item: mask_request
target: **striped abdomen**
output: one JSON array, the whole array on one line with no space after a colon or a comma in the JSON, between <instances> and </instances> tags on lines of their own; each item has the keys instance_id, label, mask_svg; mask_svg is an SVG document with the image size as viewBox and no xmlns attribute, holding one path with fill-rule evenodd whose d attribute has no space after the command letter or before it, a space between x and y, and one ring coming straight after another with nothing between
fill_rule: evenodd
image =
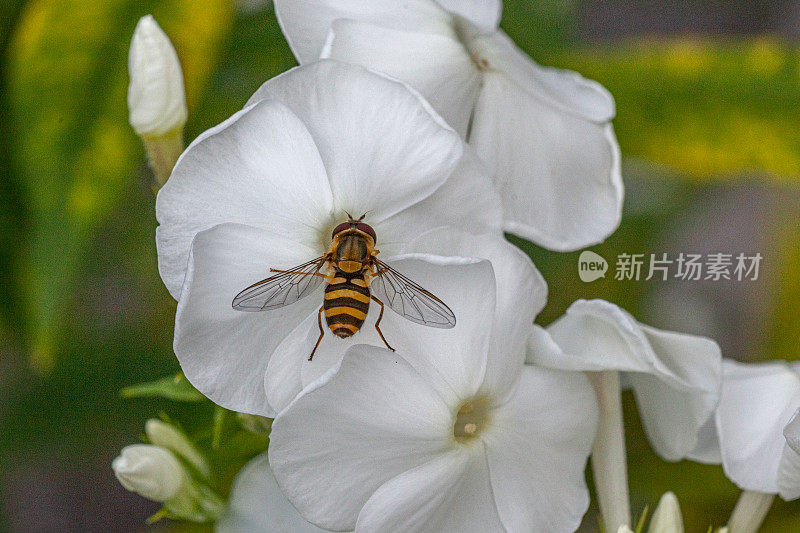
<instances>
[{"instance_id":1,"label":"striped abdomen","mask_svg":"<svg viewBox=\"0 0 800 533\"><path fill-rule=\"evenodd\" d=\"M369 308L370 296L370 291L364 279L364 271L348 273L338 269L335 276L325 289L323 308L327 324L333 333L342 338L347 338L358 332L364 322Z\"/></svg>"}]
</instances>

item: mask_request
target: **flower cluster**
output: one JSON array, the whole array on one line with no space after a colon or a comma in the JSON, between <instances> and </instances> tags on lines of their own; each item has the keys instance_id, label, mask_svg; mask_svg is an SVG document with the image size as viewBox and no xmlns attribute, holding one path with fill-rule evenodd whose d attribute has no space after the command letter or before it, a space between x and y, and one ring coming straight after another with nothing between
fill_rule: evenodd
<instances>
[{"instance_id":1,"label":"flower cluster","mask_svg":"<svg viewBox=\"0 0 800 533\"><path fill-rule=\"evenodd\" d=\"M608 301L578 301L546 329L533 322L546 303L547 285L529 258L503 238L507 230L554 250L573 250L602 240L619 226L622 195L618 147L613 132L614 100L601 86L574 73L542 67L525 56L499 28L500 1L411 1L275 0L276 13L300 66L264 83L238 113L197 137L170 168L156 204L159 269L168 291L178 301L173 348L188 381L217 405L240 413L246 427L269 434L269 447L240 472L218 531L575 531L590 503L583 471L590 456L606 531L631 528L620 399L621 388L632 388L651 447L664 459L717 462L742 489L769 496L747 496L731 524L755 517L777 492L786 498L800 498L800 377L785 364L751 367L725 361L713 340L648 327ZM128 446L113 465L125 487L165 504L170 517L213 521L221 516L206 460L180 432L153 420L146 431L152 444ZM180 68L151 18L138 26L131 51L131 121L144 138L181 130L185 116ZM678 500L668 492L657 509L649 531L682 531ZM151 132L139 128L156 103L161 106Z\"/></svg>"}]
</instances>

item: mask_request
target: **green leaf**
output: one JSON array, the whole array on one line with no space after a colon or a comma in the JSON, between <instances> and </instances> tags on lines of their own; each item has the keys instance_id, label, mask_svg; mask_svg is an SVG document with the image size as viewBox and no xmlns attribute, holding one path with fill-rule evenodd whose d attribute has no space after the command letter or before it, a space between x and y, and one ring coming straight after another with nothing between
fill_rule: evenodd
<instances>
[{"instance_id":1,"label":"green leaf","mask_svg":"<svg viewBox=\"0 0 800 533\"><path fill-rule=\"evenodd\" d=\"M121 390L120 393L123 398L148 398L159 397L175 401L188 402L199 402L205 400L204 396L192 386L182 373L180 373L174 376L170 376L151 382L139 384L127 387Z\"/></svg>"},{"instance_id":2,"label":"green leaf","mask_svg":"<svg viewBox=\"0 0 800 533\"><path fill-rule=\"evenodd\" d=\"M73 304L73 295L87 249L102 245L91 240L127 190L133 186L143 153L138 140L128 126L126 101L128 45L137 19L152 10L174 41L183 63L189 102L196 101L201 87L205 85L232 22L232 3L227 0L169 0L157 4L132 0L33 0L26 5L11 41L9 53L9 99L15 139L15 171L22 181L30 209L31 235L24 252L21 289L26 336L34 369L46 372L52 368L59 348L59 338Z\"/></svg>"}]
</instances>

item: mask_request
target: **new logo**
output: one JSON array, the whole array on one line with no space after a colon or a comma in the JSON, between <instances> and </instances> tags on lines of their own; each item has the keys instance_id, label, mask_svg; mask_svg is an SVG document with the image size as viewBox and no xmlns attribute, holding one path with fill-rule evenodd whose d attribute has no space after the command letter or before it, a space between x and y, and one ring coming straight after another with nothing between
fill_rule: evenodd
<instances>
[{"instance_id":1,"label":"new logo","mask_svg":"<svg viewBox=\"0 0 800 533\"><path fill-rule=\"evenodd\" d=\"M601 256L591 251L586 250L581 253L578 260L578 269L580 279L584 282L591 282L603 277L604 277L608 269L608 262Z\"/></svg>"}]
</instances>

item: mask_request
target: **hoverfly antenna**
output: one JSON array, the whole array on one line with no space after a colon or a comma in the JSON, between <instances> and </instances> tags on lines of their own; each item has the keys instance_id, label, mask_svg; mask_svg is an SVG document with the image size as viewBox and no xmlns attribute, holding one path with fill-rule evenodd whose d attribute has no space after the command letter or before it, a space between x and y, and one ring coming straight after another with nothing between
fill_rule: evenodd
<instances>
[{"instance_id":1,"label":"hoverfly antenna","mask_svg":"<svg viewBox=\"0 0 800 533\"><path fill-rule=\"evenodd\" d=\"M364 220L364 219L368 213L369 213L373 210L370 210L366 212L357 220L361 221Z\"/></svg>"},{"instance_id":2,"label":"hoverfly antenna","mask_svg":"<svg viewBox=\"0 0 800 533\"><path fill-rule=\"evenodd\" d=\"M352 215L351 216L349 212L345 211L345 213L348 217L349 220L354 220L353 216Z\"/></svg>"}]
</instances>

